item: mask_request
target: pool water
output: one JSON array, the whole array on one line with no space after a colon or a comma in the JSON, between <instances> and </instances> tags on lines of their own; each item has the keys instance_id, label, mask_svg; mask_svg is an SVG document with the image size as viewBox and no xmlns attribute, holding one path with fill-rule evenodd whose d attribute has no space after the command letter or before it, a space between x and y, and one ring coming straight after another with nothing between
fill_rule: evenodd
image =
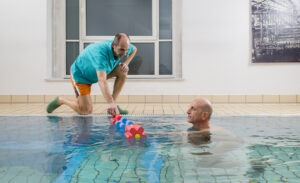
<instances>
[{"instance_id":1,"label":"pool water","mask_svg":"<svg viewBox=\"0 0 300 183\"><path fill-rule=\"evenodd\" d=\"M191 126L186 120L186 116L177 116L127 116L129 120L144 122L141 126L148 132L158 132L162 134L149 134L146 139L126 139L121 131L110 124L108 116L0 116L0 182L20 183L51 182L57 183L74 182L154 182L203 182L207 183L244 182L300 182L300 116L215 116L210 120L213 125L221 127L222 130L212 131L209 137L197 134L187 134ZM174 134L163 134L166 132L174 132Z\"/></svg>"}]
</instances>

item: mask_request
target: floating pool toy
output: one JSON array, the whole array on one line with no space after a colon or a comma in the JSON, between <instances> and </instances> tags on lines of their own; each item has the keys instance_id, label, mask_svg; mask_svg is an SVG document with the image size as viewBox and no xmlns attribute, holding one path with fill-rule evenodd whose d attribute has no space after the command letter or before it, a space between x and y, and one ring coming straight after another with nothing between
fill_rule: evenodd
<instances>
[{"instance_id":1,"label":"floating pool toy","mask_svg":"<svg viewBox=\"0 0 300 183\"><path fill-rule=\"evenodd\" d=\"M115 123L116 128L123 129L124 130L126 125L133 125L133 122L123 117L124 118L120 118L122 119L116 122Z\"/></svg>"},{"instance_id":2,"label":"floating pool toy","mask_svg":"<svg viewBox=\"0 0 300 183\"><path fill-rule=\"evenodd\" d=\"M140 139L141 135L140 137L140 134L135 134L135 139Z\"/></svg>"},{"instance_id":3,"label":"floating pool toy","mask_svg":"<svg viewBox=\"0 0 300 183\"><path fill-rule=\"evenodd\" d=\"M112 116L114 117L110 119L110 122L113 124L115 124L115 122L120 120L120 119L123 117L118 114L116 114Z\"/></svg>"},{"instance_id":4,"label":"floating pool toy","mask_svg":"<svg viewBox=\"0 0 300 183\"><path fill-rule=\"evenodd\" d=\"M126 138L134 138L136 139L144 138L148 137L144 134L143 135L144 129L144 128L136 124L132 125L127 125L125 128L125 132L124 134Z\"/></svg>"},{"instance_id":5,"label":"floating pool toy","mask_svg":"<svg viewBox=\"0 0 300 183\"><path fill-rule=\"evenodd\" d=\"M110 120L111 123L114 124L117 129L120 129L120 131L124 131L125 130L124 136L127 138L133 138L137 139L144 138L148 137L144 134L144 128L136 124L135 124L131 121L117 114L115 114Z\"/></svg>"}]
</instances>

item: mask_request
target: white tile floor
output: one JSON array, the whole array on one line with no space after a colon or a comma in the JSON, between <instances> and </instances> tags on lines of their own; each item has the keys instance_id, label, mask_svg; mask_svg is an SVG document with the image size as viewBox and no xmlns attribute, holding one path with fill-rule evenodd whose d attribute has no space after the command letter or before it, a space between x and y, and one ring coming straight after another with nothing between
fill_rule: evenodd
<instances>
[{"instance_id":1,"label":"white tile floor","mask_svg":"<svg viewBox=\"0 0 300 183\"><path fill-rule=\"evenodd\" d=\"M300 104L213 104L214 114L276 114L300 114ZM185 114L190 104L169 104L153 103L149 104L133 103L128 104L120 104L121 108L129 110L129 114L151 114L155 115L164 114ZM45 109L46 109L47 104L0 104L0 115L15 114L47 114ZM51 114L77 114L66 106L62 106L55 111ZM106 104L95 104L93 114L106 114Z\"/></svg>"}]
</instances>

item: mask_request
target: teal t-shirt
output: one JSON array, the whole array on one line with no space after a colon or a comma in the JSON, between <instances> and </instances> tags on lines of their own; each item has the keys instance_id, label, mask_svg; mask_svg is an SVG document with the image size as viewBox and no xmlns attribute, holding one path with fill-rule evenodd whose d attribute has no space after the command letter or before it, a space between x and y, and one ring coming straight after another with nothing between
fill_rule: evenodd
<instances>
[{"instance_id":1,"label":"teal t-shirt","mask_svg":"<svg viewBox=\"0 0 300 183\"><path fill-rule=\"evenodd\" d=\"M88 84L92 84L98 82L97 74L96 71L105 71L107 75L117 66L120 61L120 58L115 59L113 55L112 44L113 40L107 40L109 41L98 42L90 45L83 50L72 65L71 67L71 71L73 78L76 82ZM131 44L130 44L128 52L127 51L126 56L130 54L134 49L133 45Z\"/></svg>"}]
</instances>

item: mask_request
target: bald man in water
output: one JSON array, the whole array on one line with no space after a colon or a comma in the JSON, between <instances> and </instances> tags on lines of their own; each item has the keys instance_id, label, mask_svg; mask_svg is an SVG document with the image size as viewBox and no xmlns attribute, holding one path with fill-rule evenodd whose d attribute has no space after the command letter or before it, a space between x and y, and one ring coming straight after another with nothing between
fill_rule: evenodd
<instances>
[{"instance_id":1,"label":"bald man in water","mask_svg":"<svg viewBox=\"0 0 300 183\"><path fill-rule=\"evenodd\" d=\"M188 117L188 122L192 124L192 129L197 130L197 131L202 130L209 129L210 126L209 121L213 111L212 108L211 103L206 99L198 98L200 99L195 99L191 104L188 110L187 111Z\"/></svg>"},{"instance_id":2,"label":"bald man in water","mask_svg":"<svg viewBox=\"0 0 300 183\"><path fill-rule=\"evenodd\" d=\"M187 133L190 134L205 132L209 132L211 126L209 121L213 111L210 101L206 99L200 98L196 98L198 99L194 99L189 108L187 111L188 116L187 117L187 121L193 125L188 131ZM180 132L144 132L147 134L166 134L170 135L183 134ZM171 122L167 124L175 124L173 125L179 124L183 124L187 122L182 123L182 122L177 123L173 123ZM142 124L148 124L150 123L141 122L137 122L135 123ZM163 125L166 123L154 123L157 125Z\"/></svg>"},{"instance_id":3,"label":"bald man in water","mask_svg":"<svg viewBox=\"0 0 300 183\"><path fill-rule=\"evenodd\" d=\"M90 97L91 89L91 85L97 82L108 105L107 110L108 114L126 114L129 112L121 109L116 103L117 98L119 95L126 80L129 69L128 66L135 55L137 50L136 47L130 44L130 40L128 35L124 33L115 34L114 40L103 41L92 44L83 50L72 65L70 73L71 80L77 100L78 101L73 101L61 96L57 97L47 105L47 112L51 113L60 106L65 104L71 108L79 114L91 114L93 109L91 95ZM110 92L107 79L116 77L112 95ZM121 64L120 59L120 58L126 57L125 61Z\"/></svg>"}]
</instances>

